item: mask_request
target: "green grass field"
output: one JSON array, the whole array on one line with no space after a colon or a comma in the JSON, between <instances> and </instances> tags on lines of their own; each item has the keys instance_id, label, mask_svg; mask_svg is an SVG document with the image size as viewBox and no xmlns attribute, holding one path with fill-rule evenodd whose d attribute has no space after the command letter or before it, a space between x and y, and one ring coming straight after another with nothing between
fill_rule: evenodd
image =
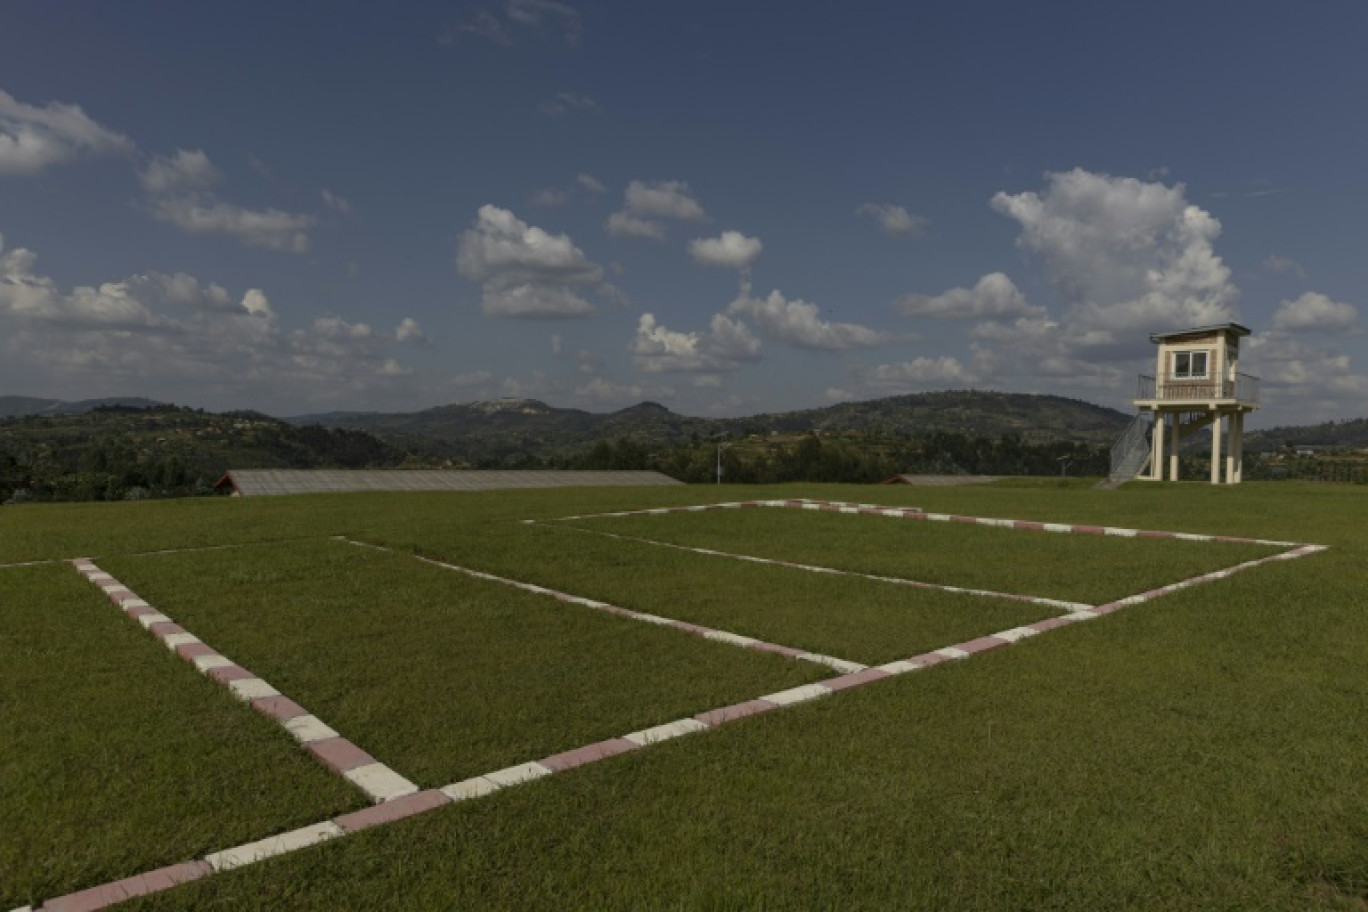
<instances>
[{"instance_id":1,"label":"green grass field","mask_svg":"<svg viewBox=\"0 0 1368 912\"><path fill-rule=\"evenodd\" d=\"M1053 483L1021 482L959 488L743 487L276 498L0 508L0 563L89 556L179 623L264 677L398 772L431 786L832 675L831 670L601 613L420 563L414 554L871 665L1059 614L1053 609L722 559L520 520L723 500L794 497L877 502L971 515L1172 530L1328 544L1323 554L1268 564L1004 648L653 746L130 902L127 908L458 908L1359 909L1368 905L1368 536L1368 489L1290 484L1132 484L1112 493ZM170 654L65 565L0 568L0 909L24 904L301 826L365 804L363 795L316 764L283 731ZM1269 553L1249 546L1071 536L867 517L760 510L574 521L586 528L848 569L1094 603ZM227 544L245 547L160 556L141 552ZM391 552L354 548L331 535L387 546Z\"/></svg>"}]
</instances>

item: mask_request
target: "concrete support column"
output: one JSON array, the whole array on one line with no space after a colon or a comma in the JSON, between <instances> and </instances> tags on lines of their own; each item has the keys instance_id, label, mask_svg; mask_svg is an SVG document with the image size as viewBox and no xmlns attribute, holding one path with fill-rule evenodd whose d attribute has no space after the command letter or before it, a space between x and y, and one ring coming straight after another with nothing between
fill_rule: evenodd
<instances>
[{"instance_id":1,"label":"concrete support column","mask_svg":"<svg viewBox=\"0 0 1368 912\"><path fill-rule=\"evenodd\" d=\"M1243 428L1245 413L1241 411L1232 416L1236 428L1233 439L1234 467L1233 483L1242 483L1243 459Z\"/></svg>"},{"instance_id":2,"label":"concrete support column","mask_svg":"<svg viewBox=\"0 0 1368 912\"><path fill-rule=\"evenodd\" d=\"M1181 412L1173 412L1173 425L1170 444L1169 467L1169 480L1178 481L1180 473L1179 468L1180 424Z\"/></svg>"},{"instance_id":3,"label":"concrete support column","mask_svg":"<svg viewBox=\"0 0 1368 912\"><path fill-rule=\"evenodd\" d=\"M1226 421L1226 484L1235 484L1239 479L1235 475L1235 466L1239 465L1239 455L1236 450L1239 445L1239 432L1237 428L1239 421L1239 413L1234 411Z\"/></svg>"},{"instance_id":4,"label":"concrete support column","mask_svg":"<svg viewBox=\"0 0 1368 912\"><path fill-rule=\"evenodd\" d=\"M1164 480L1165 436L1166 414L1156 409L1153 428L1150 475L1151 480Z\"/></svg>"},{"instance_id":5,"label":"concrete support column","mask_svg":"<svg viewBox=\"0 0 1368 912\"><path fill-rule=\"evenodd\" d=\"M1218 412L1212 425L1210 484L1219 484L1221 480L1221 469L1222 449L1221 445L1222 433L1222 424L1221 417Z\"/></svg>"}]
</instances>

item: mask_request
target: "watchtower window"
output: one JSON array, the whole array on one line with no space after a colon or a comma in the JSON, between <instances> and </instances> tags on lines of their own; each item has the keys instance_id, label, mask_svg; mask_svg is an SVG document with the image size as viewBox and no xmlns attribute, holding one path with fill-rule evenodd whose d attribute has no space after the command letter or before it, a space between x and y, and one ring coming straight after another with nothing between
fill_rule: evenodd
<instances>
[{"instance_id":1,"label":"watchtower window","mask_svg":"<svg viewBox=\"0 0 1368 912\"><path fill-rule=\"evenodd\" d=\"M1200 379L1208 377L1208 353L1204 351L1194 351L1192 352L1176 352L1174 356L1174 377L1184 379Z\"/></svg>"}]
</instances>

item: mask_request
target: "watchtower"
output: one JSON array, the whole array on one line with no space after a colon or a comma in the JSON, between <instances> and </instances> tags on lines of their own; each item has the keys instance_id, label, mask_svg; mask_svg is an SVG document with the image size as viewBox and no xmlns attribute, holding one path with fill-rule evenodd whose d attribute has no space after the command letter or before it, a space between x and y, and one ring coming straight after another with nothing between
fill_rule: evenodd
<instances>
[{"instance_id":1,"label":"watchtower","mask_svg":"<svg viewBox=\"0 0 1368 912\"><path fill-rule=\"evenodd\" d=\"M1140 411L1137 421L1148 418L1152 424L1146 463L1136 468L1136 476L1153 480L1179 480L1179 447L1182 440L1205 427L1211 426L1211 484L1238 484L1242 478L1244 416L1259 406L1259 379L1239 371L1239 339L1250 334L1250 330L1240 324L1228 323L1150 335L1150 340L1158 345L1155 375L1140 375L1138 396L1133 402Z\"/></svg>"}]
</instances>

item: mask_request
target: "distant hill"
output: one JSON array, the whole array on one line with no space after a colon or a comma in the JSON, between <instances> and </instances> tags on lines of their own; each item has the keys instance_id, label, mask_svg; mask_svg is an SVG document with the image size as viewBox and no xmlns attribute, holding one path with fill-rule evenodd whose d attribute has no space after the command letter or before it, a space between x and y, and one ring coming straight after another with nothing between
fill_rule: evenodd
<instances>
[{"instance_id":1,"label":"distant hill","mask_svg":"<svg viewBox=\"0 0 1368 912\"><path fill-rule=\"evenodd\" d=\"M72 401L19 396L0 396L0 417L19 417L31 415L49 415L82 414L99 408L118 407L140 409L150 408L166 405L158 401L137 397L118 397Z\"/></svg>"},{"instance_id":2,"label":"distant hill","mask_svg":"<svg viewBox=\"0 0 1368 912\"><path fill-rule=\"evenodd\" d=\"M412 413L335 412L284 419L296 425L316 424L367 431L396 444L419 447L466 460L486 459L519 451L545 456L559 449L586 445L605 438L630 439L649 447L672 446L722 435L858 434L889 437L922 436L939 432L988 437L1018 435L1030 443L1068 442L1109 444L1124 428L1131 417L1112 409L1058 396L969 391L952 391L906 395L806 410L722 419L683 416L650 401L607 414L557 408L533 399L501 399L443 406Z\"/></svg>"},{"instance_id":3,"label":"distant hill","mask_svg":"<svg viewBox=\"0 0 1368 912\"><path fill-rule=\"evenodd\" d=\"M1324 422L1318 425L1274 427L1247 434L1245 448L1251 452L1266 452L1285 446L1317 446L1354 449L1368 448L1368 417L1352 420Z\"/></svg>"},{"instance_id":4,"label":"distant hill","mask_svg":"<svg viewBox=\"0 0 1368 912\"><path fill-rule=\"evenodd\" d=\"M212 413L166 405L132 406L148 400L91 400L104 404L72 414L46 408L38 413L0 418L0 503L21 489L26 500L119 500L129 496L180 496L205 492L228 468L354 468L404 465L409 455L363 431L317 427L297 427L255 412Z\"/></svg>"}]
</instances>

